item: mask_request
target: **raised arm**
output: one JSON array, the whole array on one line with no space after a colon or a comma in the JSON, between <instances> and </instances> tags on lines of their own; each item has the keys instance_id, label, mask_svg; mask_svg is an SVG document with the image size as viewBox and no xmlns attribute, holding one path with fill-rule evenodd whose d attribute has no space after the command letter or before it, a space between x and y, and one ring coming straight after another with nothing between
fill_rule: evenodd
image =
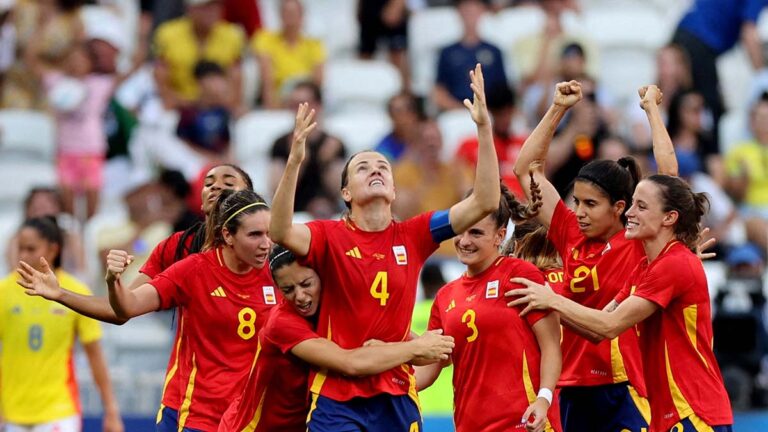
<instances>
[{"instance_id":1,"label":"raised arm","mask_svg":"<svg viewBox=\"0 0 768 432\"><path fill-rule=\"evenodd\" d=\"M511 282L523 284L527 287L506 292L505 297L519 297L508 304L512 307L527 304L521 315L525 314L534 309L551 309L560 313L561 317L571 321L576 325L607 339L613 339L634 325L642 321L658 310L658 305L648 300L635 296L631 296L622 302L613 310L609 312L610 309L600 310L588 308L553 292L548 286L541 285L524 278L513 278Z\"/></svg>"},{"instance_id":2,"label":"raised arm","mask_svg":"<svg viewBox=\"0 0 768 432\"><path fill-rule=\"evenodd\" d=\"M493 140L490 117L486 104L483 75L481 65L477 64L474 70L470 72L471 86L474 94L472 102L465 98L464 104L470 112L473 120L477 126L479 146L477 163L473 191L468 197L451 207L449 217L453 232L458 233L463 232L498 208L500 197L500 190L499 186L500 178L498 161Z\"/></svg>"},{"instance_id":3,"label":"raised arm","mask_svg":"<svg viewBox=\"0 0 768 432\"><path fill-rule=\"evenodd\" d=\"M548 227L560 197L553 185L545 177L545 164L549 147L558 126L568 110L582 99L581 84L575 81L557 83L553 101L546 113L534 130L526 140L514 165L514 171L530 200L530 188L531 178L528 172L533 171L533 178L539 184L542 205L536 219L542 224Z\"/></svg>"},{"instance_id":4,"label":"raised arm","mask_svg":"<svg viewBox=\"0 0 768 432\"><path fill-rule=\"evenodd\" d=\"M428 331L423 335L405 342L371 345L349 350L340 347L331 341L324 338L309 339L296 345L291 351L295 355L305 361L316 366L329 369L348 376L360 376L377 374L415 360L435 361L448 360L454 346L453 338L449 336L441 336L442 330Z\"/></svg>"},{"instance_id":5,"label":"raised arm","mask_svg":"<svg viewBox=\"0 0 768 432\"><path fill-rule=\"evenodd\" d=\"M311 232L305 224L293 224L294 203L300 167L305 157L305 148L306 138L317 125L313 120L315 114L314 110L308 111L308 103L302 103L297 111L296 120L290 152L282 176L275 192L272 204L269 237L275 242L282 245L298 256L306 256L309 251Z\"/></svg>"},{"instance_id":6,"label":"raised arm","mask_svg":"<svg viewBox=\"0 0 768 432\"><path fill-rule=\"evenodd\" d=\"M678 176L678 165L672 141L666 128L660 112L659 107L662 101L662 93L656 85L649 85L640 88L638 92L641 100L640 103L641 108L646 112L651 130L653 152L658 168L658 173L673 176Z\"/></svg>"}]
</instances>

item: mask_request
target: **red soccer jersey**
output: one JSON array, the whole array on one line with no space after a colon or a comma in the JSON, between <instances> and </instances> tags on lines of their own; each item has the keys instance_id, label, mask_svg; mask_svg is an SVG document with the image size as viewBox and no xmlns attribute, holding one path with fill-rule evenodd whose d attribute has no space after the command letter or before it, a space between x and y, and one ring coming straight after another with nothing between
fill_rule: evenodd
<instances>
[{"instance_id":1,"label":"red soccer jersey","mask_svg":"<svg viewBox=\"0 0 768 432\"><path fill-rule=\"evenodd\" d=\"M317 333L346 349L358 348L371 338L387 342L399 342L408 339L415 300L419 273L426 259L439 245L433 241L430 231L431 212L401 222L393 221L385 230L378 232L364 232L347 219L336 221L313 221L308 224L311 231L311 242L306 261L319 275L324 284ZM311 392L338 401L346 401L354 397L370 397L384 393L395 395L409 394L416 400L415 380L409 366L403 365L380 374L358 378L345 377L339 374L320 372L311 377Z\"/></svg>"},{"instance_id":2,"label":"red soccer jersey","mask_svg":"<svg viewBox=\"0 0 768 432\"><path fill-rule=\"evenodd\" d=\"M152 251L148 259L139 271L152 279L176 262L175 257L176 251L183 235L184 231L180 231L173 234L159 243ZM182 401L182 395L179 391L178 375L176 373L178 366L178 348L180 344L181 326L182 328L181 317L179 317L171 353L169 358L162 396L162 405L178 411ZM190 235L187 239L186 246L189 247L194 237ZM184 253L184 257L188 256Z\"/></svg>"},{"instance_id":3,"label":"red soccer jersey","mask_svg":"<svg viewBox=\"0 0 768 432\"><path fill-rule=\"evenodd\" d=\"M514 171L514 166L526 138L522 136L518 136L502 137L494 134L493 138L496 152L499 164L500 176L503 182L518 199L527 200L526 195L521 186ZM456 158L464 162L471 167L475 167L478 159L479 143L476 137L472 137L462 142L459 147L456 154Z\"/></svg>"},{"instance_id":4,"label":"red soccer jersey","mask_svg":"<svg viewBox=\"0 0 768 432\"><path fill-rule=\"evenodd\" d=\"M549 284L553 291L559 294L563 295L565 291L564 272L562 268L552 269L544 271L544 276L545 282Z\"/></svg>"},{"instance_id":5,"label":"red soccer jersey","mask_svg":"<svg viewBox=\"0 0 768 432\"><path fill-rule=\"evenodd\" d=\"M564 285L562 295L589 308L602 309L613 300L626 283L629 274L645 256L641 242L626 240L624 230L617 233L607 242L589 239L580 232L575 214L561 200L557 205L551 221L548 236L555 246L564 263ZM569 327L563 326L562 352L563 358L563 368L558 386L596 386L629 381L642 396L646 396L637 336L634 329L628 330L613 340L606 340L596 345L572 331Z\"/></svg>"},{"instance_id":6,"label":"red soccer jersey","mask_svg":"<svg viewBox=\"0 0 768 432\"><path fill-rule=\"evenodd\" d=\"M269 310L280 301L268 268L254 269L248 273L240 275L233 273L224 264L218 249L192 255L173 265L150 282L158 291L163 309L179 306L181 311L178 359L176 368L178 391L182 398L179 408L179 427L206 430L215 430L224 411L237 395L250 369L258 343L256 335L268 317Z\"/></svg>"},{"instance_id":7,"label":"red soccer jersey","mask_svg":"<svg viewBox=\"0 0 768 432\"><path fill-rule=\"evenodd\" d=\"M306 432L306 420L309 408L308 395L308 365L288 352L302 341L321 337L313 330L313 323L296 313L295 308L291 303L283 302L271 312L268 321L259 334L259 345L252 369L243 393L229 408L222 419L219 432L261 431Z\"/></svg>"},{"instance_id":8,"label":"red soccer jersey","mask_svg":"<svg viewBox=\"0 0 768 432\"><path fill-rule=\"evenodd\" d=\"M718 365L712 350L713 336L710 301L705 274L700 260L680 242L672 241L650 265L645 259L630 277L629 289L634 295L655 303L661 308L640 324L640 343L647 387L652 390L649 395L652 421L651 430L670 430L674 424L694 413L711 426L733 424L733 419L729 401Z\"/></svg>"},{"instance_id":9,"label":"red soccer jersey","mask_svg":"<svg viewBox=\"0 0 768 432\"><path fill-rule=\"evenodd\" d=\"M428 329L443 329L444 333L454 337L456 345L452 355L454 367L454 421L457 432L487 432L525 428L520 420L528 406L536 399L540 380L540 348L531 327L546 314L536 310L521 318L519 314L522 308L508 308L504 292L522 286L508 282L511 277L524 277L539 283L544 283L543 274L530 263L511 257L499 257L488 269L472 277L464 275L441 288L433 304ZM554 400L548 413L551 426L560 431L558 401Z\"/></svg>"}]
</instances>

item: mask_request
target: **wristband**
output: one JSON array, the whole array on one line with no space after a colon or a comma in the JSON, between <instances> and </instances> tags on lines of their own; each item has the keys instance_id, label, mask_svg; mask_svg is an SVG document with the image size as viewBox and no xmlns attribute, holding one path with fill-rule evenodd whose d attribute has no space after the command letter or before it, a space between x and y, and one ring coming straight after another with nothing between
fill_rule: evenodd
<instances>
[{"instance_id":1,"label":"wristband","mask_svg":"<svg viewBox=\"0 0 768 432\"><path fill-rule=\"evenodd\" d=\"M545 399L551 406L553 398L553 391L547 388L541 388L538 393L537 397Z\"/></svg>"}]
</instances>

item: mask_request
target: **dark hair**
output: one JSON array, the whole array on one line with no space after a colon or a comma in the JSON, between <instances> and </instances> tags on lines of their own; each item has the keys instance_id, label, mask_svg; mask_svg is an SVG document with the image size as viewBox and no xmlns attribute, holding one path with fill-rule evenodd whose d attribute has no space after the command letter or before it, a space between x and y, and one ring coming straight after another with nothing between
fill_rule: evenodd
<instances>
[{"instance_id":1,"label":"dark hair","mask_svg":"<svg viewBox=\"0 0 768 432\"><path fill-rule=\"evenodd\" d=\"M524 222L536 216L542 204L540 191L537 183L533 179L531 174L531 201L526 205L519 202L506 185L500 183L501 196L499 206L491 215L495 222L497 228L505 227L510 220L517 222Z\"/></svg>"},{"instance_id":2,"label":"dark hair","mask_svg":"<svg viewBox=\"0 0 768 432\"><path fill-rule=\"evenodd\" d=\"M269 267L274 279L276 271L283 267L291 264L297 260L295 255L289 250L280 245L276 244L271 251L269 257Z\"/></svg>"},{"instance_id":3,"label":"dark hair","mask_svg":"<svg viewBox=\"0 0 768 432\"><path fill-rule=\"evenodd\" d=\"M316 103L322 104L322 90L318 85L313 82L308 80L303 80L305 81L300 81L293 86L292 91L303 88L307 89L311 92Z\"/></svg>"},{"instance_id":4,"label":"dark hair","mask_svg":"<svg viewBox=\"0 0 768 432\"><path fill-rule=\"evenodd\" d=\"M219 196L206 224L206 239L203 249L206 250L224 244L222 230L225 226L230 233L236 233L240 225L240 221L244 215L252 214L261 211L268 211L269 207L261 196L252 190L243 190L239 191L223 190Z\"/></svg>"},{"instance_id":5,"label":"dark hair","mask_svg":"<svg viewBox=\"0 0 768 432\"><path fill-rule=\"evenodd\" d=\"M694 251L700 236L700 223L703 216L709 209L709 200L704 193L695 193L685 181L678 177L656 174L645 179L659 186L661 203L664 212L676 211L679 215L674 228L674 233L677 239Z\"/></svg>"},{"instance_id":6,"label":"dark hair","mask_svg":"<svg viewBox=\"0 0 768 432\"><path fill-rule=\"evenodd\" d=\"M214 220L209 217L205 223L201 222L195 224L188 228L182 233L174 254L174 262L178 261L191 254L201 252L205 247L209 229L208 224ZM237 172L245 184L247 190L253 190L253 182L249 175L241 168L233 164L225 163L212 166L211 169L221 166L226 166L231 168ZM210 226L210 231L213 232L214 228Z\"/></svg>"},{"instance_id":7,"label":"dark hair","mask_svg":"<svg viewBox=\"0 0 768 432\"><path fill-rule=\"evenodd\" d=\"M625 206L621 216L622 223L626 222L625 212L631 207L632 199L632 195L636 186L640 179L640 170L638 165L634 158L630 157L622 157L618 161L606 160L597 160L590 162L580 169L574 181L583 181L591 183L603 192L609 199L612 205L621 200L625 202Z\"/></svg>"},{"instance_id":8,"label":"dark hair","mask_svg":"<svg viewBox=\"0 0 768 432\"><path fill-rule=\"evenodd\" d=\"M54 269L61 267L61 258L64 241L64 235L54 216L45 216L41 217L27 219L23 222L19 230L20 231L25 228L29 228L33 229L44 239L50 243L55 244L59 246L58 252L52 263L51 263Z\"/></svg>"},{"instance_id":9,"label":"dark hair","mask_svg":"<svg viewBox=\"0 0 768 432\"><path fill-rule=\"evenodd\" d=\"M182 199L186 198L190 191L190 186L181 172L175 170L163 169L160 174L159 181L162 185L166 186L172 192L175 197Z\"/></svg>"},{"instance_id":10,"label":"dark hair","mask_svg":"<svg viewBox=\"0 0 768 432\"><path fill-rule=\"evenodd\" d=\"M516 225L512 236L503 247L502 254L508 256L513 256L531 263L543 271L561 268L562 264L559 254L553 243L549 239L547 235L547 228L535 220L531 220Z\"/></svg>"},{"instance_id":11,"label":"dark hair","mask_svg":"<svg viewBox=\"0 0 768 432\"><path fill-rule=\"evenodd\" d=\"M489 89L486 98L486 103L489 111L495 112L507 108L514 107L516 102L516 96L513 89L505 82L504 83L498 84Z\"/></svg>"},{"instance_id":12,"label":"dark hair","mask_svg":"<svg viewBox=\"0 0 768 432\"><path fill-rule=\"evenodd\" d=\"M200 80L209 76L215 75L216 76L225 76L226 74L222 66L215 62L210 61L206 60L203 60L198 62L195 66L193 71L193 75L196 80Z\"/></svg>"},{"instance_id":13,"label":"dark hair","mask_svg":"<svg viewBox=\"0 0 768 432\"><path fill-rule=\"evenodd\" d=\"M27 194L24 201L24 211L26 216L28 211L34 197L38 194L48 194L53 195L56 202L61 210L64 206L63 200L60 192L57 188L49 187L39 186L31 189Z\"/></svg>"},{"instance_id":14,"label":"dark hair","mask_svg":"<svg viewBox=\"0 0 768 432\"><path fill-rule=\"evenodd\" d=\"M667 129L670 136L674 138L679 133L683 126L682 123L682 117L680 111L686 98L693 95L698 95L703 99L703 95L699 91L691 89L684 89L675 93L671 98L668 113Z\"/></svg>"},{"instance_id":15,"label":"dark hair","mask_svg":"<svg viewBox=\"0 0 768 432\"><path fill-rule=\"evenodd\" d=\"M572 42L563 47L561 54L561 58L575 54L583 58L586 58L584 49L582 45L576 42Z\"/></svg>"}]
</instances>

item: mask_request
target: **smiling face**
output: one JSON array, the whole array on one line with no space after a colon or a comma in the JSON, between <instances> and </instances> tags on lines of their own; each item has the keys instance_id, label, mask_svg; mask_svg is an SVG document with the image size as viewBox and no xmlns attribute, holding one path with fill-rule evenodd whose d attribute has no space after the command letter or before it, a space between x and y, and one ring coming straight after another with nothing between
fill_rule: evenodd
<instances>
[{"instance_id":1,"label":"smiling face","mask_svg":"<svg viewBox=\"0 0 768 432\"><path fill-rule=\"evenodd\" d=\"M319 307L321 291L321 285L319 277L312 268L301 266L296 261L276 269L273 273L274 279L286 300L293 304L299 314L304 317L308 318L315 315Z\"/></svg>"},{"instance_id":2,"label":"smiling face","mask_svg":"<svg viewBox=\"0 0 768 432\"><path fill-rule=\"evenodd\" d=\"M202 204L202 210L207 216L213 208L222 190L231 190L238 191L246 189L247 186L244 180L237 170L230 166L222 165L215 167L208 171L204 180L204 184L201 192Z\"/></svg>"},{"instance_id":3,"label":"smiling face","mask_svg":"<svg viewBox=\"0 0 768 432\"><path fill-rule=\"evenodd\" d=\"M358 205L363 205L373 200L382 199L391 204L395 197L394 181L392 175L391 165L383 155L377 152L362 152L352 157L347 168L347 184L342 187L342 197L346 202Z\"/></svg>"},{"instance_id":4,"label":"smiling face","mask_svg":"<svg viewBox=\"0 0 768 432\"><path fill-rule=\"evenodd\" d=\"M506 232L506 227L497 228L492 215L486 217L471 227L466 231L454 237L453 241L457 252L457 256L460 261L467 266L470 274L476 274L486 269L490 264L499 254L499 248L504 239Z\"/></svg>"},{"instance_id":5,"label":"smiling face","mask_svg":"<svg viewBox=\"0 0 768 432\"><path fill-rule=\"evenodd\" d=\"M259 210L253 213L245 214L239 217L239 226L235 232L231 233L226 227L221 230L226 244L232 247L237 258L241 261L255 268L263 268L267 262L272 243L268 236L268 232L270 220L270 212L266 210Z\"/></svg>"},{"instance_id":6,"label":"smiling face","mask_svg":"<svg viewBox=\"0 0 768 432\"><path fill-rule=\"evenodd\" d=\"M663 227L674 225L678 216L676 211L667 212L663 211L663 207L660 190L659 186L650 181L641 181L636 188L633 198L633 204L626 214L627 218L626 235L626 239L647 240L657 237Z\"/></svg>"},{"instance_id":7,"label":"smiling face","mask_svg":"<svg viewBox=\"0 0 768 432\"><path fill-rule=\"evenodd\" d=\"M624 201L618 201L612 204L609 198L596 186L589 182L581 181L577 180L574 184L574 200L576 205L575 212L578 222L580 231L589 238L595 238L607 240L616 232L622 228L621 215L625 205Z\"/></svg>"}]
</instances>

